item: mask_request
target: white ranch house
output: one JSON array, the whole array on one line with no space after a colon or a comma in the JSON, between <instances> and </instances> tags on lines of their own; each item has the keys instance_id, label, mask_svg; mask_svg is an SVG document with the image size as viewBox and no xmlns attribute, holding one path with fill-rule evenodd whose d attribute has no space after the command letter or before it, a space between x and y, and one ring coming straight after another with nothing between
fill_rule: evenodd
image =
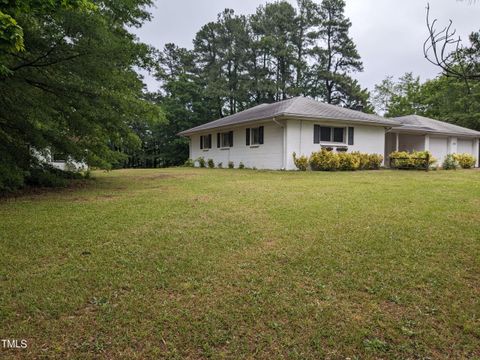
<instances>
[{"instance_id":1,"label":"white ranch house","mask_svg":"<svg viewBox=\"0 0 480 360\"><path fill-rule=\"evenodd\" d=\"M323 103L304 97L298 97L271 104L263 104L233 115L180 132L179 135L190 137L190 158L194 160L200 157L213 160L215 164L222 163L225 168L229 161L233 161L236 168L241 161L246 167L262 169L277 169L294 170L293 153L309 156L313 152L325 147L332 148L336 151L360 152L383 155L388 161L388 154L396 150L405 151L430 151L440 165L446 155L452 153L469 153L476 157L478 167L480 132L439 121L418 116L409 116L391 119L382 117Z\"/></svg>"}]
</instances>

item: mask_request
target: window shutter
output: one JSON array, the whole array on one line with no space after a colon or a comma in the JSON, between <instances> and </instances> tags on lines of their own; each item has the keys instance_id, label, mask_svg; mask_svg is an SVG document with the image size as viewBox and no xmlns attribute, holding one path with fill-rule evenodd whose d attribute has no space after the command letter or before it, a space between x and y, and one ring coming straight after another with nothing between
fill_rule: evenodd
<instances>
[{"instance_id":1,"label":"window shutter","mask_svg":"<svg viewBox=\"0 0 480 360\"><path fill-rule=\"evenodd\" d=\"M320 142L320 126L318 125L314 125L314 141L313 139L314 144L319 144Z\"/></svg>"},{"instance_id":2,"label":"window shutter","mask_svg":"<svg viewBox=\"0 0 480 360\"><path fill-rule=\"evenodd\" d=\"M229 146L232 147L233 147L233 131L230 131L229 134Z\"/></svg>"},{"instance_id":3,"label":"window shutter","mask_svg":"<svg viewBox=\"0 0 480 360\"><path fill-rule=\"evenodd\" d=\"M349 127L348 130L348 145L354 145L354 127Z\"/></svg>"},{"instance_id":4,"label":"window shutter","mask_svg":"<svg viewBox=\"0 0 480 360\"><path fill-rule=\"evenodd\" d=\"M220 133L217 133L217 148L220 148Z\"/></svg>"},{"instance_id":5,"label":"window shutter","mask_svg":"<svg viewBox=\"0 0 480 360\"><path fill-rule=\"evenodd\" d=\"M200 136L200 149L203 149L203 143L204 137L202 136Z\"/></svg>"},{"instance_id":6,"label":"window shutter","mask_svg":"<svg viewBox=\"0 0 480 360\"><path fill-rule=\"evenodd\" d=\"M250 144L250 128L247 128L246 131L246 145L249 146Z\"/></svg>"},{"instance_id":7,"label":"window shutter","mask_svg":"<svg viewBox=\"0 0 480 360\"><path fill-rule=\"evenodd\" d=\"M207 135L209 136L209 147L211 150L212 146L212 134Z\"/></svg>"},{"instance_id":8,"label":"window shutter","mask_svg":"<svg viewBox=\"0 0 480 360\"><path fill-rule=\"evenodd\" d=\"M259 129L259 144L264 144L264 126L260 126Z\"/></svg>"}]
</instances>

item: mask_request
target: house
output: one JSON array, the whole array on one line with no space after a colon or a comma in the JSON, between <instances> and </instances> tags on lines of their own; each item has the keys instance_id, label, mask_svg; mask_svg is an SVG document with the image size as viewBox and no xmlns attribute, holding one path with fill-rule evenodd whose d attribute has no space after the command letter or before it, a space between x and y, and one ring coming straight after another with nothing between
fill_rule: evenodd
<instances>
[{"instance_id":1,"label":"house","mask_svg":"<svg viewBox=\"0 0 480 360\"><path fill-rule=\"evenodd\" d=\"M478 156L478 141L480 133L453 125L445 132L440 132L440 125L425 127L405 118L391 119L319 102L306 97L296 97L276 103L259 105L244 111L180 132L179 135L189 137L190 141L190 158L194 160L198 158L211 159L217 164L222 163L225 167L230 160L237 167L241 162L247 167L262 169L279 169L294 170L293 153L309 156L313 152L325 148L330 148L334 151L357 151L373 154L380 154L387 158L388 154L396 149L415 150L430 149L437 158L444 153L437 143L437 137L446 138L446 152L452 152L467 149L467 140L472 143L470 151ZM458 146L458 141L462 141L462 146Z\"/></svg>"},{"instance_id":2,"label":"house","mask_svg":"<svg viewBox=\"0 0 480 360\"><path fill-rule=\"evenodd\" d=\"M41 152L31 147L31 152L33 156L37 158L40 164L44 164L49 165L57 169L64 171L71 171L75 172L88 170L88 166L85 162L81 161L77 161L72 158L71 157L61 153L56 153L52 152L50 148L43 149Z\"/></svg>"}]
</instances>

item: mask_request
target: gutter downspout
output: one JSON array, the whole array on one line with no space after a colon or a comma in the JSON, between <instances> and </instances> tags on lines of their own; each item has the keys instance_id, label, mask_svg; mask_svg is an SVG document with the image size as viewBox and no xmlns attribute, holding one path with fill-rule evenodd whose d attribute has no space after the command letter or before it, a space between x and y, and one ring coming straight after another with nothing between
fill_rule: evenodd
<instances>
[{"instance_id":1,"label":"gutter downspout","mask_svg":"<svg viewBox=\"0 0 480 360\"><path fill-rule=\"evenodd\" d=\"M272 119L274 123L278 125L279 127L283 128L283 132L282 151L282 169L285 170L286 170L286 127L278 122L274 116Z\"/></svg>"}]
</instances>

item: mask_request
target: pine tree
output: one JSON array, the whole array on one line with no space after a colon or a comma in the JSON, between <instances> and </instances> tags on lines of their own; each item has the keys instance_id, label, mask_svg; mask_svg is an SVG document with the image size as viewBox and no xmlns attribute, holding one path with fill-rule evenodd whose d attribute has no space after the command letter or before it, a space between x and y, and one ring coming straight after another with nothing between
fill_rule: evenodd
<instances>
[{"instance_id":1,"label":"pine tree","mask_svg":"<svg viewBox=\"0 0 480 360\"><path fill-rule=\"evenodd\" d=\"M349 30L351 26L351 21L344 15L345 5L344 0L323 0L319 8L319 14L321 21L319 36L320 42L314 49L313 54L316 61L313 67L313 80L311 90L311 95L315 97L319 97L328 103L340 105L349 102L348 97L353 95L350 91L352 80L350 76L352 72L364 70L363 68L360 56L352 39L349 35Z\"/></svg>"}]
</instances>

